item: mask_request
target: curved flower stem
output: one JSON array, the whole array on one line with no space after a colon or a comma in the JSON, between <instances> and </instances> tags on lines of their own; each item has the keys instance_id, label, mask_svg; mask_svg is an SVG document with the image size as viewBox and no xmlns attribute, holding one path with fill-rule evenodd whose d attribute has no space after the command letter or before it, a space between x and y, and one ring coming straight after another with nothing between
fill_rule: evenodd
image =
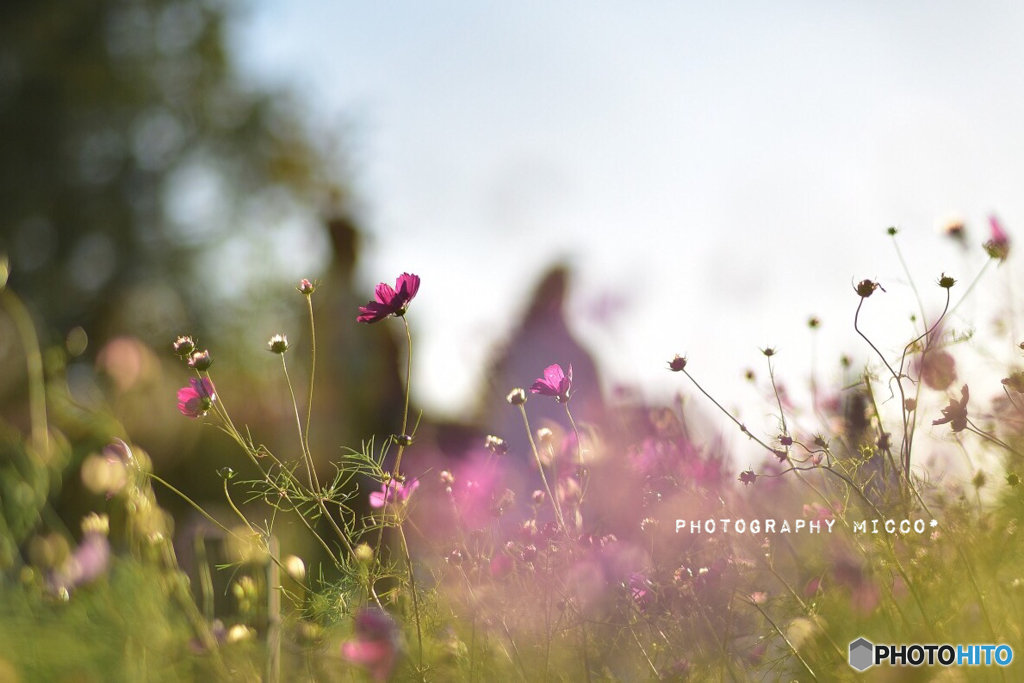
<instances>
[{"instance_id":1,"label":"curved flower stem","mask_svg":"<svg viewBox=\"0 0 1024 683\"><path fill-rule=\"evenodd\" d=\"M140 471L143 475L159 483L180 498L194 509L208 521L228 535L243 543L248 541L243 538L207 513L202 507L191 498L180 490L162 478L150 472ZM267 555L278 567L284 568L279 559L271 553ZM299 585L308 590L308 588L301 580ZM252 533L256 533L254 529Z\"/></svg>"},{"instance_id":2,"label":"curved flower stem","mask_svg":"<svg viewBox=\"0 0 1024 683\"><path fill-rule=\"evenodd\" d=\"M989 258L972 281L962 296L949 312L952 316L965 299L966 300L982 277L994 259Z\"/></svg>"},{"instance_id":3,"label":"curved flower stem","mask_svg":"<svg viewBox=\"0 0 1024 683\"><path fill-rule=\"evenodd\" d=\"M412 352L412 343L410 326L406 317L402 315L401 317L405 327L407 346L406 373L404 393L404 405L402 421L401 436L406 435L410 399ZM400 466L406 447L400 442L395 464L390 478L397 483L400 472ZM381 511L383 517L386 518L390 497L385 481L385 489L384 504ZM378 553L383 541L384 525L382 525L379 531L376 546Z\"/></svg>"},{"instance_id":4,"label":"curved flower stem","mask_svg":"<svg viewBox=\"0 0 1024 683\"><path fill-rule=\"evenodd\" d=\"M242 522L245 524L249 531L254 536L261 536L235 504L229 493L228 480L226 477L223 481L224 494L231 508Z\"/></svg>"},{"instance_id":5,"label":"curved flower stem","mask_svg":"<svg viewBox=\"0 0 1024 683\"><path fill-rule=\"evenodd\" d=\"M218 400L213 403L214 410L223 422L221 429L236 442L261 474L264 481L274 489L281 498L288 498L287 492L269 476L268 472L262 467L252 446L244 439L235 426L219 393ZM296 515L326 551L338 569L342 569L342 565L337 557L335 552L317 531L313 527L303 514L296 509ZM313 492L317 499L324 514L329 520L348 551L351 555L354 551L347 537L339 528L327 510L319 490ZM282 465L279 460L271 455L276 464ZM202 373L196 373L202 378ZM209 372L205 375L209 379Z\"/></svg>"},{"instance_id":6,"label":"curved flower stem","mask_svg":"<svg viewBox=\"0 0 1024 683\"><path fill-rule=\"evenodd\" d=\"M297 426L301 450L307 471L311 488L316 495L320 496L320 487L314 464L311 455L308 450L304 436L302 424L293 386L290 379L284 354L280 354L282 366L291 398Z\"/></svg>"},{"instance_id":7,"label":"curved flower stem","mask_svg":"<svg viewBox=\"0 0 1024 683\"><path fill-rule=\"evenodd\" d=\"M741 597L739 600L755 607L775 630L806 670L813 680L817 681L818 678L805 659L800 654L798 650L787 636L765 611L754 601Z\"/></svg>"},{"instance_id":8,"label":"curved flower stem","mask_svg":"<svg viewBox=\"0 0 1024 683\"><path fill-rule=\"evenodd\" d=\"M410 395L412 353L412 343L410 327L406 318L403 314L402 318L405 328L407 343L407 356L404 401L401 435L405 436L408 425L408 419ZM400 465L406 447L400 443L393 475L396 480L400 472Z\"/></svg>"},{"instance_id":9,"label":"curved flower stem","mask_svg":"<svg viewBox=\"0 0 1024 683\"><path fill-rule=\"evenodd\" d=\"M567 533L567 528L565 524L563 515L558 500L552 493L545 473L545 469L538 452L528 420L524 404L519 404L519 408L522 416L534 458L539 470L544 487L556 515L559 525L563 531Z\"/></svg>"},{"instance_id":10,"label":"curved flower stem","mask_svg":"<svg viewBox=\"0 0 1024 683\"><path fill-rule=\"evenodd\" d=\"M316 371L316 336L314 314L310 294L305 294L309 313L311 342L311 360L310 369L309 392L305 425L305 448L309 453L309 435L311 415L314 392L314 383Z\"/></svg>"},{"instance_id":11,"label":"curved flower stem","mask_svg":"<svg viewBox=\"0 0 1024 683\"><path fill-rule=\"evenodd\" d=\"M905 395L902 383L902 365L899 373L895 371L884 355L859 327L859 315L867 297L861 297L854 316L854 329L857 334L864 339L875 352L889 371L891 376L896 380L900 398L900 406L903 428L901 455L901 462L903 474L909 484L910 479L909 474L910 462L909 455L905 449L907 428L908 424L907 412L905 408ZM876 416L879 415L876 408ZM948 289L947 291L947 302L948 300ZM890 394L892 392L890 383Z\"/></svg>"},{"instance_id":12,"label":"curved flower stem","mask_svg":"<svg viewBox=\"0 0 1024 683\"><path fill-rule=\"evenodd\" d=\"M571 413L567 402L563 404L568 418L573 429L577 444L578 459L581 470L584 466L584 461L582 445L579 431Z\"/></svg>"},{"instance_id":13,"label":"curved flower stem","mask_svg":"<svg viewBox=\"0 0 1024 683\"><path fill-rule=\"evenodd\" d=\"M423 667L423 645L420 614L419 611L418 598L411 557L401 519L397 526L401 542L404 558L406 562L411 590L417 635L418 655L418 667L417 671L422 677Z\"/></svg>"},{"instance_id":14,"label":"curved flower stem","mask_svg":"<svg viewBox=\"0 0 1024 683\"><path fill-rule=\"evenodd\" d=\"M768 451L774 454L774 449L769 446L755 436L747 429L745 425L738 420L703 388L689 373L687 370L683 369L683 373L705 397L706 397L724 414L737 425L744 434Z\"/></svg>"},{"instance_id":15,"label":"curved flower stem","mask_svg":"<svg viewBox=\"0 0 1024 683\"><path fill-rule=\"evenodd\" d=\"M579 466L580 494L577 507L581 507L587 491L589 482L589 474L585 468L582 443L579 431L569 408L568 402L563 404L574 433L577 445L577 450Z\"/></svg>"},{"instance_id":16,"label":"curved flower stem","mask_svg":"<svg viewBox=\"0 0 1024 683\"><path fill-rule=\"evenodd\" d=\"M1020 458L1024 458L1024 455L1003 441L992 435L980 429L968 418L969 431L1003 448Z\"/></svg>"},{"instance_id":17,"label":"curved flower stem","mask_svg":"<svg viewBox=\"0 0 1024 683\"><path fill-rule=\"evenodd\" d=\"M774 370L770 356L767 360L770 379L778 407L782 430L785 435L788 435L788 430L785 416L780 394L778 390L774 374Z\"/></svg>"}]
</instances>

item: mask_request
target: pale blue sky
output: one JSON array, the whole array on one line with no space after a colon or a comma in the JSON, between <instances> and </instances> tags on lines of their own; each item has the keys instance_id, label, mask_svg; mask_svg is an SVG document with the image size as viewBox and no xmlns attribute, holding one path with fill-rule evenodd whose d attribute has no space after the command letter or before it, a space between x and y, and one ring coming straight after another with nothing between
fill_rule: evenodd
<instances>
[{"instance_id":1,"label":"pale blue sky","mask_svg":"<svg viewBox=\"0 0 1024 683\"><path fill-rule=\"evenodd\" d=\"M997 211L1013 236L1024 223L1024 6L1018 3L906 2L516 2L332 2L259 0L234 34L238 62L251 79L292 86L320 125L346 129L367 226L376 234L362 272L368 286L410 269L424 278L411 320L419 334L415 382L418 395L440 410L459 411L475 388L490 345L511 327L537 275L555 257L567 257L580 271L573 293L576 328L616 379L641 381L651 392L667 392L679 378L662 369L673 352L688 353L695 373L729 403L752 406L740 375L746 366L763 367L757 346L779 345L779 372L795 381L807 377L810 343L804 324L810 313L823 318L820 359L831 364L842 352L868 355L852 334L853 279L878 278L891 291L866 320L883 346L900 347L911 330L904 322L915 305L884 229L897 224L912 271L939 309L942 295L932 284L942 270L967 281L984 261L977 246L967 258L937 231L953 215L967 220L974 246L987 237L986 214ZM608 290L623 294L628 305L611 329L598 329L583 313ZM981 298L1004 290L1013 259L978 289Z\"/></svg>"}]
</instances>

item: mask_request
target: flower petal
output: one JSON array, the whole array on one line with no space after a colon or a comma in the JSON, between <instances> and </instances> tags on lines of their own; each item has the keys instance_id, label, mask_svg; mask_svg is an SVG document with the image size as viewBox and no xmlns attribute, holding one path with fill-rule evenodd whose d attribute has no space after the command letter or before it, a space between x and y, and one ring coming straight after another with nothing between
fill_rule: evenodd
<instances>
[{"instance_id":1,"label":"flower petal","mask_svg":"<svg viewBox=\"0 0 1024 683\"><path fill-rule=\"evenodd\" d=\"M415 297L418 291L420 284L420 277L416 275L408 273L404 273L396 279L396 290L403 299L403 303L407 303Z\"/></svg>"},{"instance_id":2,"label":"flower petal","mask_svg":"<svg viewBox=\"0 0 1024 683\"><path fill-rule=\"evenodd\" d=\"M390 308L393 304L396 294L395 290L391 286L386 283L379 283L375 290L376 301Z\"/></svg>"}]
</instances>

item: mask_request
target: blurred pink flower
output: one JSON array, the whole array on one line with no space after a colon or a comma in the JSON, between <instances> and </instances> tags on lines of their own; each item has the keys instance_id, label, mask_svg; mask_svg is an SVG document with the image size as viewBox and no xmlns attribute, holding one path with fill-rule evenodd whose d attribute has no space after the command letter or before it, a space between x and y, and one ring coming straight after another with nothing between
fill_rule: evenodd
<instances>
[{"instance_id":1,"label":"blurred pink flower","mask_svg":"<svg viewBox=\"0 0 1024 683\"><path fill-rule=\"evenodd\" d=\"M366 668L375 681L386 681L394 669L400 650L400 633L397 625L392 617L382 609L374 607L368 607L361 610L355 618L354 637L342 645L342 656L349 661Z\"/></svg>"},{"instance_id":2,"label":"blurred pink flower","mask_svg":"<svg viewBox=\"0 0 1024 683\"><path fill-rule=\"evenodd\" d=\"M393 479L382 486L382 490L377 492L372 492L369 497L370 507L377 508L383 507L388 503L404 503L419 486L419 481L415 480L407 484Z\"/></svg>"},{"instance_id":3,"label":"blurred pink flower","mask_svg":"<svg viewBox=\"0 0 1024 683\"><path fill-rule=\"evenodd\" d=\"M568 372L564 373L560 365L554 364L547 367L544 371L544 377L536 379L530 389L531 393L555 397L559 402L564 403L569 401L570 397L572 377L572 365L568 365Z\"/></svg>"},{"instance_id":4,"label":"blurred pink flower","mask_svg":"<svg viewBox=\"0 0 1024 683\"><path fill-rule=\"evenodd\" d=\"M375 301L371 301L365 306L359 308L358 322L374 323L391 316L403 316L407 309L408 305L417 294L420 283L419 275L404 273L396 279L395 289L386 283L378 284L375 291Z\"/></svg>"},{"instance_id":5,"label":"blurred pink flower","mask_svg":"<svg viewBox=\"0 0 1024 683\"><path fill-rule=\"evenodd\" d=\"M53 574L52 581L53 588L69 590L76 586L91 583L105 573L110 563L111 549L109 541L106 534L96 531L89 531L84 534L80 544L60 569Z\"/></svg>"},{"instance_id":6,"label":"blurred pink flower","mask_svg":"<svg viewBox=\"0 0 1024 683\"><path fill-rule=\"evenodd\" d=\"M917 364L923 382L930 388L940 391L945 391L957 378L955 359L947 351L935 350L927 352Z\"/></svg>"},{"instance_id":7,"label":"blurred pink flower","mask_svg":"<svg viewBox=\"0 0 1024 683\"><path fill-rule=\"evenodd\" d=\"M184 415L190 418L197 418L206 414L216 399L214 386L210 378L190 378L190 386L179 389L177 394L178 402L178 410Z\"/></svg>"}]
</instances>

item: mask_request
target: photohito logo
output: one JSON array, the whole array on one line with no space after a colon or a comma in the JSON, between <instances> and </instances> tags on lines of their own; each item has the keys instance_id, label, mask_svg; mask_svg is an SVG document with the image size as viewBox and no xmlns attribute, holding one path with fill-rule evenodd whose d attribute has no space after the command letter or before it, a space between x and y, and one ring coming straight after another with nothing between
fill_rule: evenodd
<instances>
[{"instance_id":1,"label":"photohito logo","mask_svg":"<svg viewBox=\"0 0 1024 683\"><path fill-rule=\"evenodd\" d=\"M932 644L926 645L917 644L905 645L876 645L861 636L849 644L849 665L861 673L872 666L887 663L891 666L909 665L914 666L926 665L959 666L988 666L992 665L1007 666L1013 661L1013 649L1006 644L994 645L990 644L954 645L947 644L939 645Z\"/></svg>"}]
</instances>

